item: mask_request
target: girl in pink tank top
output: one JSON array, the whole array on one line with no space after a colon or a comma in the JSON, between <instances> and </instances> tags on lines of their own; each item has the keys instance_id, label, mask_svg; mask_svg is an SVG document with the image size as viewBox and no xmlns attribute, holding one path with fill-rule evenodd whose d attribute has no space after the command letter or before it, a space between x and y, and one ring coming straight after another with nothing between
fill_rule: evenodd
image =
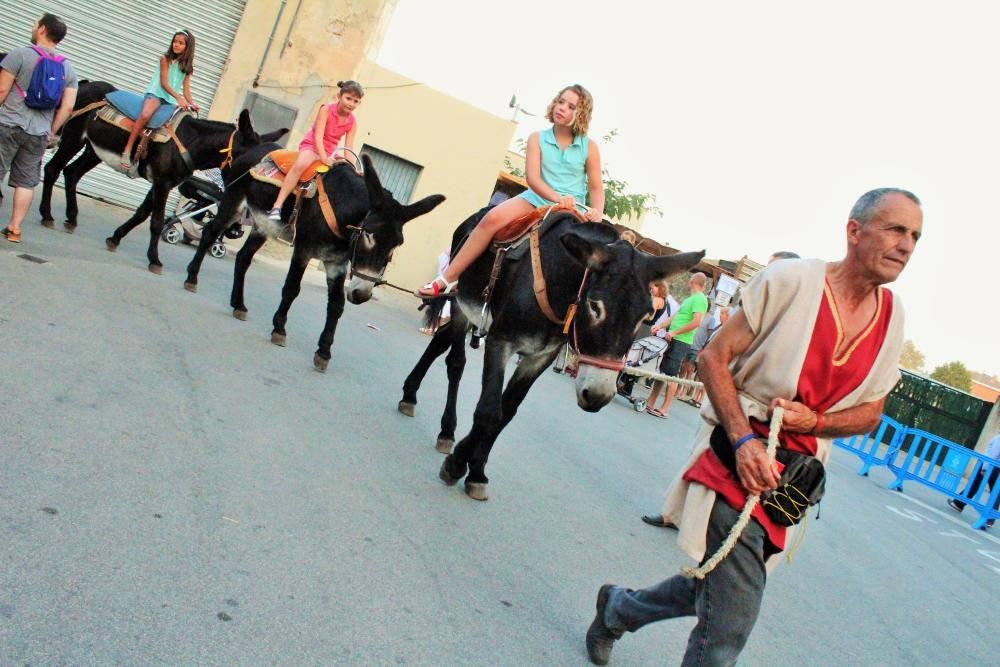
<instances>
[{"instance_id":1,"label":"girl in pink tank top","mask_svg":"<svg viewBox=\"0 0 1000 667\"><path fill-rule=\"evenodd\" d=\"M356 81L341 81L337 83L339 91L335 101L322 106L311 128L299 143L299 154L295 162L286 174L278 195L268 215L270 220L281 221L281 206L298 182L299 177L306 168L318 160L330 166L339 147L352 150L357 124L353 112L359 105L364 94L362 87ZM345 151L343 157L356 167L353 154Z\"/></svg>"}]
</instances>

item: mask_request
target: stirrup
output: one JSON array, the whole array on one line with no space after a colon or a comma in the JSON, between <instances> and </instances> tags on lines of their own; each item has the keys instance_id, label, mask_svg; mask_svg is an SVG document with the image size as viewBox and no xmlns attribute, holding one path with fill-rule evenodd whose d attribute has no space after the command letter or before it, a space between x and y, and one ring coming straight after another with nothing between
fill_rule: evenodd
<instances>
[{"instance_id":1,"label":"stirrup","mask_svg":"<svg viewBox=\"0 0 1000 667\"><path fill-rule=\"evenodd\" d=\"M457 293L458 280L451 282L447 281L441 273L433 280L416 291L416 295L421 298L430 299L451 296ZM439 281L446 286L442 289L439 285Z\"/></svg>"}]
</instances>

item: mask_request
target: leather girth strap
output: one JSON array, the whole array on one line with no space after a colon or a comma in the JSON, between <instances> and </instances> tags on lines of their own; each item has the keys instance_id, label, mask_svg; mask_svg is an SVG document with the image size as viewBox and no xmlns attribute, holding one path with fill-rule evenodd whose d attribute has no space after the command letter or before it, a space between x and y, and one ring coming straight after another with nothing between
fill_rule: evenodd
<instances>
[{"instance_id":1,"label":"leather girth strap","mask_svg":"<svg viewBox=\"0 0 1000 667\"><path fill-rule=\"evenodd\" d=\"M317 195L317 199L325 221L333 234L340 239L345 239L339 227L332 205L324 187L322 174L318 174L316 178Z\"/></svg>"},{"instance_id":2,"label":"leather girth strap","mask_svg":"<svg viewBox=\"0 0 1000 667\"><path fill-rule=\"evenodd\" d=\"M175 143L180 153L180 155L185 164L188 169L193 169L193 161L189 153L184 145L176 134L170 123L167 123L162 127Z\"/></svg>"},{"instance_id":3,"label":"leather girth strap","mask_svg":"<svg viewBox=\"0 0 1000 667\"><path fill-rule=\"evenodd\" d=\"M102 108L109 103L103 99L102 100L89 104L73 112L72 113L67 120L68 121L94 110Z\"/></svg>"},{"instance_id":4,"label":"leather girth strap","mask_svg":"<svg viewBox=\"0 0 1000 667\"><path fill-rule=\"evenodd\" d=\"M539 243L539 230L540 224L536 224L529 232L530 250L533 279L533 288L537 302L544 315L552 322L561 326L566 325L567 319L558 317L553 310L548 300L546 284L542 268Z\"/></svg>"}]
</instances>

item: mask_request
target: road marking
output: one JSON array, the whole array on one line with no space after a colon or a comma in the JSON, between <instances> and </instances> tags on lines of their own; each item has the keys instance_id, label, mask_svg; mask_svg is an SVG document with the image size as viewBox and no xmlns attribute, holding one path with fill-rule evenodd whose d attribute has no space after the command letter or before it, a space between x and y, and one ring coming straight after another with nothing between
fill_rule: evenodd
<instances>
[{"instance_id":1,"label":"road marking","mask_svg":"<svg viewBox=\"0 0 1000 667\"><path fill-rule=\"evenodd\" d=\"M970 541L971 542L976 545L980 543L972 537L961 533L957 530L953 529L948 531L940 531L940 535L944 536L953 537Z\"/></svg>"},{"instance_id":2,"label":"road marking","mask_svg":"<svg viewBox=\"0 0 1000 667\"><path fill-rule=\"evenodd\" d=\"M897 493L895 497L900 499L904 499L923 508L928 511L935 514L952 523L963 527L977 537L993 542L995 544L1000 545L1000 539L992 535L987 531L973 530L970 524L964 522L956 518L953 513L947 513L916 499L901 493Z\"/></svg>"},{"instance_id":3,"label":"road marking","mask_svg":"<svg viewBox=\"0 0 1000 667\"><path fill-rule=\"evenodd\" d=\"M926 521L929 523L936 524L936 521L917 512L907 509L901 509L891 505L886 505L887 509L903 517L919 523Z\"/></svg>"}]
</instances>

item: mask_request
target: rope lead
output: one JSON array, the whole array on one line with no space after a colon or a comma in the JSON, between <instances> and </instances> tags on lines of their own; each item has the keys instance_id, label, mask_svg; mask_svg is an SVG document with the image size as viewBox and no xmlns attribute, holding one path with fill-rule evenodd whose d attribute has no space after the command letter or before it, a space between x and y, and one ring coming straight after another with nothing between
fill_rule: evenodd
<instances>
[{"instance_id":1,"label":"rope lead","mask_svg":"<svg viewBox=\"0 0 1000 667\"><path fill-rule=\"evenodd\" d=\"M680 572L684 576L701 580L709 573L731 552L747 524L749 523L753 509L758 505L760 498L759 494L755 494L748 497L745 505L737 521L731 529L726 539L713 556L697 568L686 566L681 568ZM782 422L784 409L778 406L773 410L767 448L768 461L773 463L778 443L778 436Z\"/></svg>"}]
</instances>

